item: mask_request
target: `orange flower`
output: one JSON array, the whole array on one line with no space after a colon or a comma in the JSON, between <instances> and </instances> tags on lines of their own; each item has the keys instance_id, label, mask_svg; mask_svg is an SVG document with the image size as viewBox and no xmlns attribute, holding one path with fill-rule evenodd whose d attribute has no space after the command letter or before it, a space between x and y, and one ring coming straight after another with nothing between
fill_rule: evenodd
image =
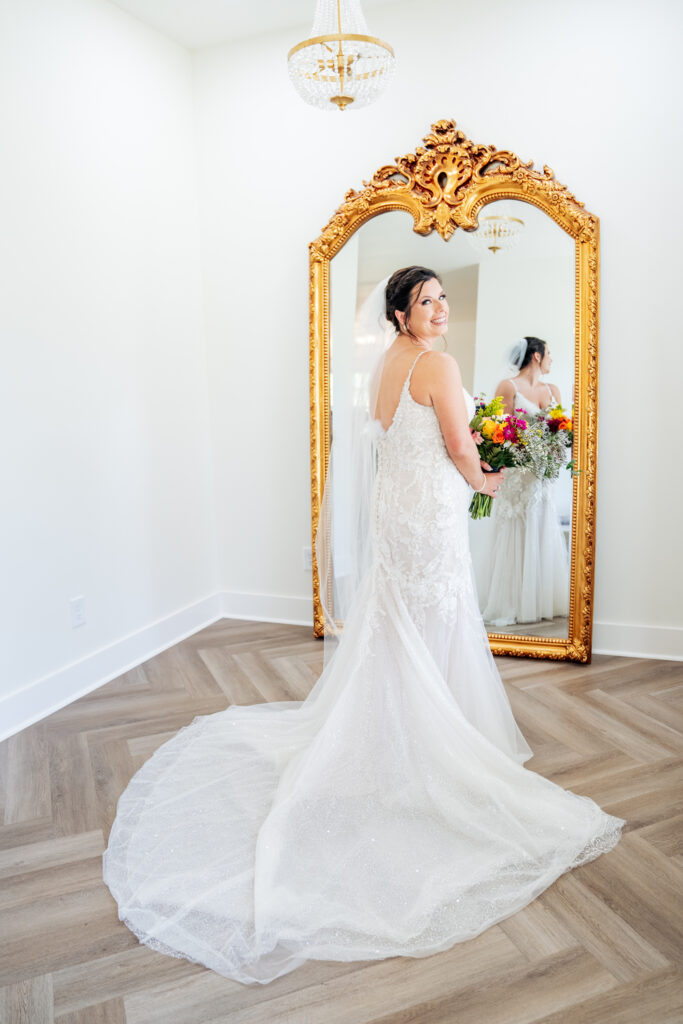
<instances>
[{"instance_id":1,"label":"orange flower","mask_svg":"<svg viewBox=\"0 0 683 1024\"><path fill-rule=\"evenodd\" d=\"M491 436L491 440L495 443L498 444L502 443L505 439L504 431L502 425L496 425L496 426Z\"/></svg>"}]
</instances>

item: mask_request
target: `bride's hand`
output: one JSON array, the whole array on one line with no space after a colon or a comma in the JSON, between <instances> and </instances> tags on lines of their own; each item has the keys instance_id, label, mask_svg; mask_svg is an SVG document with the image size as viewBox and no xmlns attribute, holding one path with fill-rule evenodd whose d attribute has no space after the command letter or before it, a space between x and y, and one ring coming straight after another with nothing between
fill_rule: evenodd
<instances>
[{"instance_id":1,"label":"bride's hand","mask_svg":"<svg viewBox=\"0 0 683 1024\"><path fill-rule=\"evenodd\" d=\"M494 498L497 497L497 491L504 478L504 469L493 471L489 464L481 460L482 469L489 470L486 474L486 484L481 493L486 494Z\"/></svg>"}]
</instances>

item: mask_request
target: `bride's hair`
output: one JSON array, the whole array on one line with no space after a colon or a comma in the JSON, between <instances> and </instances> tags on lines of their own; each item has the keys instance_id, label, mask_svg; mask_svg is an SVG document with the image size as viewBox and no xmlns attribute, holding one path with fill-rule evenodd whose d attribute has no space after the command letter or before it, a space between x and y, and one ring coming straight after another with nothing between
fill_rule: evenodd
<instances>
[{"instance_id":1,"label":"bride's hair","mask_svg":"<svg viewBox=\"0 0 683 1024\"><path fill-rule=\"evenodd\" d=\"M531 336L525 336L526 346L526 350L522 359L517 366L517 370L521 370L529 364L533 357L534 353L538 352L541 360L545 357L545 352L547 344L544 340Z\"/></svg>"},{"instance_id":2,"label":"bride's hair","mask_svg":"<svg viewBox=\"0 0 683 1024\"><path fill-rule=\"evenodd\" d=\"M409 325L410 309L419 296L422 284L429 280L435 279L442 285L441 279L437 273L428 268L420 266L410 266L395 271L388 280L385 292L385 310L387 319L399 333L403 330L412 336ZM396 315L396 310L405 313L405 323L402 327ZM411 295L416 285L421 286L411 303Z\"/></svg>"}]
</instances>

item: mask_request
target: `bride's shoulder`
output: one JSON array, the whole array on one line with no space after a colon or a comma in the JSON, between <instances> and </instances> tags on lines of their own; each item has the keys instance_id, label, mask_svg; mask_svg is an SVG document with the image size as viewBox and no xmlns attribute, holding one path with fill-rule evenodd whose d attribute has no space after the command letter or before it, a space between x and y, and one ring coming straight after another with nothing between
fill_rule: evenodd
<instances>
[{"instance_id":1,"label":"bride's shoulder","mask_svg":"<svg viewBox=\"0 0 683 1024\"><path fill-rule=\"evenodd\" d=\"M462 386L462 380L459 365L453 356L446 352L439 352L429 351L418 361L418 366L422 363L422 377L425 386L429 388L431 394L437 391L441 392L445 389L458 388Z\"/></svg>"},{"instance_id":2,"label":"bride's shoulder","mask_svg":"<svg viewBox=\"0 0 683 1024\"><path fill-rule=\"evenodd\" d=\"M437 375L460 373L460 368L455 358L449 352L435 351L428 351L425 356L421 361L424 365L424 368Z\"/></svg>"},{"instance_id":3,"label":"bride's shoulder","mask_svg":"<svg viewBox=\"0 0 683 1024\"><path fill-rule=\"evenodd\" d=\"M510 396L514 396L516 392L516 385L514 380L506 378L498 382L495 390L495 394L505 397Z\"/></svg>"}]
</instances>

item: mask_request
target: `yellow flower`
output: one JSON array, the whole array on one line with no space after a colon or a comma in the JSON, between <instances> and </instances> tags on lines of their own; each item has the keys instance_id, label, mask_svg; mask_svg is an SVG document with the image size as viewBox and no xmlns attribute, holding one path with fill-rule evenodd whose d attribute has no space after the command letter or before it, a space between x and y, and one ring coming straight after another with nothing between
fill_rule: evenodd
<instances>
[{"instance_id":1,"label":"yellow flower","mask_svg":"<svg viewBox=\"0 0 683 1024\"><path fill-rule=\"evenodd\" d=\"M493 433L497 426L494 420L486 418L488 419L484 419L481 428L481 432L486 439L491 439Z\"/></svg>"}]
</instances>

